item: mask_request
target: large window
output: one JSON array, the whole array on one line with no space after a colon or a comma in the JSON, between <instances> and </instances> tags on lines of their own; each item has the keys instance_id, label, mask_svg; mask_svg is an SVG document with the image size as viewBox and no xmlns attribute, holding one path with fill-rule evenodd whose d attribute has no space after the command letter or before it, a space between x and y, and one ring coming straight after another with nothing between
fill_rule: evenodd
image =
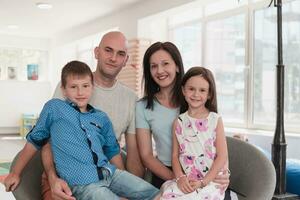
<instances>
[{"instance_id":1,"label":"large window","mask_svg":"<svg viewBox=\"0 0 300 200\"><path fill-rule=\"evenodd\" d=\"M170 36L180 51L182 56L185 68L185 70L187 70L191 67L196 66L200 66L201 64L202 45L201 40L201 24L199 23L192 23L190 24L181 26L170 29Z\"/></svg>"},{"instance_id":2,"label":"large window","mask_svg":"<svg viewBox=\"0 0 300 200\"><path fill-rule=\"evenodd\" d=\"M277 33L276 26L277 22L275 9L263 9L255 11L255 20L254 31L255 29L254 42L254 62L253 66L254 72L254 79L253 83L254 95L254 124L270 124L274 125L276 117L276 75L277 53ZM283 4L283 60L285 67L285 96L284 100L285 116L285 126L290 129L297 131L297 125L299 132L300 112L300 59L299 55L300 49L300 1L293 1Z\"/></svg>"},{"instance_id":3,"label":"large window","mask_svg":"<svg viewBox=\"0 0 300 200\"><path fill-rule=\"evenodd\" d=\"M205 60L205 65L214 72L216 81L219 106L219 109L226 121L233 123L238 123L243 124L245 121L245 83L246 77L244 72L245 68L245 14L214 20L208 22L206 27Z\"/></svg>"},{"instance_id":4,"label":"large window","mask_svg":"<svg viewBox=\"0 0 300 200\"><path fill-rule=\"evenodd\" d=\"M181 52L186 70L192 66L199 65L210 68L215 75L217 86L219 109L227 126L270 130L274 131L276 116L276 75L277 53L277 14L275 6L268 7L270 0L220 0L212 2L197 1L189 7L185 7L184 12L188 13L184 19L179 17L182 10L174 11L168 16L169 26L168 24L169 40L175 43ZM290 132L300 132L300 36L300 0L283 0L283 59L285 67L285 131ZM192 12L196 6L200 12ZM186 20L190 17L190 21Z\"/></svg>"}]
</instances>

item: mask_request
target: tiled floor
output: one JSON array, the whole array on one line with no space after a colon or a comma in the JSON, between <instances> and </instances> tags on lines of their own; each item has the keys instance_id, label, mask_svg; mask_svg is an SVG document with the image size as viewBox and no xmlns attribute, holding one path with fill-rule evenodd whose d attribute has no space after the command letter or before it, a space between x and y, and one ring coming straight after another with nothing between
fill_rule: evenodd
<instances>
[{"instance_id":1,"label":"tiled floor","mask_svg":"<svg viewBox=\"0 0 300 200\"><path fill-rule=\"evenodd\" d=\"M24 140L17 136L12 136L0 135L0 148L1 146L0 153L0 161L12 161L12 160L17 153L21 150L25 143L25 140ZM11 193L9 193L5 192L4 184L3 186L0 182L0 199L3 200L13 200L15 199Z\"/></svg>"}]
</instances>

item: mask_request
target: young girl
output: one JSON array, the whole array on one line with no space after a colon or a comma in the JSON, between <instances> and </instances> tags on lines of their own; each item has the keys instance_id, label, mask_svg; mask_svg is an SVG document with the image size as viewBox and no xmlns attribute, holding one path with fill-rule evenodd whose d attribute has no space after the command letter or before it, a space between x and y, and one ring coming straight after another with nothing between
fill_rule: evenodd
<instances>
[{"instance_id":1,"label":"young girl","mask_svg":"<svg viewBox=\"0 0 300 200\"><path fill-rule=\"evenodd\" d=\"M182 91L185 99L181 106L179 117L174 121L173 128L172 166L176 179L165 182L161 189L162 193L161 199L187 199L224 200L224 190L220 189L213 181L221 169L227 162L227 148L222 119L217 113L217 100L215 83L214 78L210 70L202 67L192 67L184 76L182 82Z\"/></svg>"}]
</instances>

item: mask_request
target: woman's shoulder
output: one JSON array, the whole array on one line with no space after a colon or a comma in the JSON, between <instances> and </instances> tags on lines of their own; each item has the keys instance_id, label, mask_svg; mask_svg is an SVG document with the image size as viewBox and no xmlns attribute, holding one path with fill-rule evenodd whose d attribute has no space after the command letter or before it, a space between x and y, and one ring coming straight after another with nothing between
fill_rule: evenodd
<instances>
[{"instance_id":1,"label":"woman's shoulder","mask_svg":"<svg viewBox=\"0 0 300 200\"><path fill-rule=\"evenodd\" d=\"M144 96L143 98L138 99L136 103L137 106L144 106L145 108L146 104L146 100Z\"/></svg>"},{"instance_id":2,"label":"woman's shoulder","mask_svg":"<svg viewBox=\"0 0 300 200\"><path fill-rule=\"evenodd\" d=\"M144 98L139 99L136 103L136 111L139 112L145 112L146 108L146 104L147 106L146 101Z\"/></svg>"}]
</instances>

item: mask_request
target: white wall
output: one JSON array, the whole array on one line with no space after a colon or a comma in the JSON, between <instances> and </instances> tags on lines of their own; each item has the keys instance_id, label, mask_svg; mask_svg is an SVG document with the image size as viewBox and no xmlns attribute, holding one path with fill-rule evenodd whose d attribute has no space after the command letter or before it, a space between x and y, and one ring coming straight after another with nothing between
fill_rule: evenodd
<instances>
[{"instance_id":1,"label":"white wall","mask_svg":"<svg viewBox=\"0 0 300 200\"><path fill-rule=\"evenodd\" d=\"M19 129L20 121L22 113L34 114L37 115L41 111L42 107L46 101L50 98L50 92L51 90L49 82L29 81L4 80L3 80L0 83L1 98L0 99L0 106L1 110L0 115L0 134L7 133L18 133Z\"/></svg>"},{"instance_id":2,"label":"white wall","mask_svg":"<svg viewBox=\"0 0 300 200\"><path fill-rule=\"evenodd\" d=\"M22 113L27 113L38 114L40 111L45 101L49 99L51 91L50 81L29 81L7 80L0 80L0 89L1 93L0 102L0 134L7 133L18 133L19 131L20 118ZM48 51L50 46L50 39L30 38L4 35L0 35L0 47L11 47L29 49L43 50ZM45 74L46 79L51 79L48 73Z\"/></svg>"},{"instance_id":3,"label":"white wall","mask_svg":"<svg viewBox=\"0 0 300 200\"><path fill-rule=\"evenodd\" d=\"M50 46L51 41L50 39L36 38L24 37L9 35L0 34L0 46L11 47L22 48L33 49L44 50L48 50Z\"/></svg>"},{"instance_id":4,"label":"white wall","mask_svg":"<svg viewBox=\"0 0 300 200\"><path fill-rule=\"evenodd\" d=\"M90 22L77 27L74 27L70 30L64 32L56 36L54 43L55 46L70 42L75 40L107 30L116 27L126 35L128 39L136 38L138 31L138 20L145 17L167 10L171 8L176 7L196 0L163 0L165 1L157 0L148 0L136 4L132 6L125 10L120 11L101 18L96 19Z\"/></svg>"}]
</instances>

